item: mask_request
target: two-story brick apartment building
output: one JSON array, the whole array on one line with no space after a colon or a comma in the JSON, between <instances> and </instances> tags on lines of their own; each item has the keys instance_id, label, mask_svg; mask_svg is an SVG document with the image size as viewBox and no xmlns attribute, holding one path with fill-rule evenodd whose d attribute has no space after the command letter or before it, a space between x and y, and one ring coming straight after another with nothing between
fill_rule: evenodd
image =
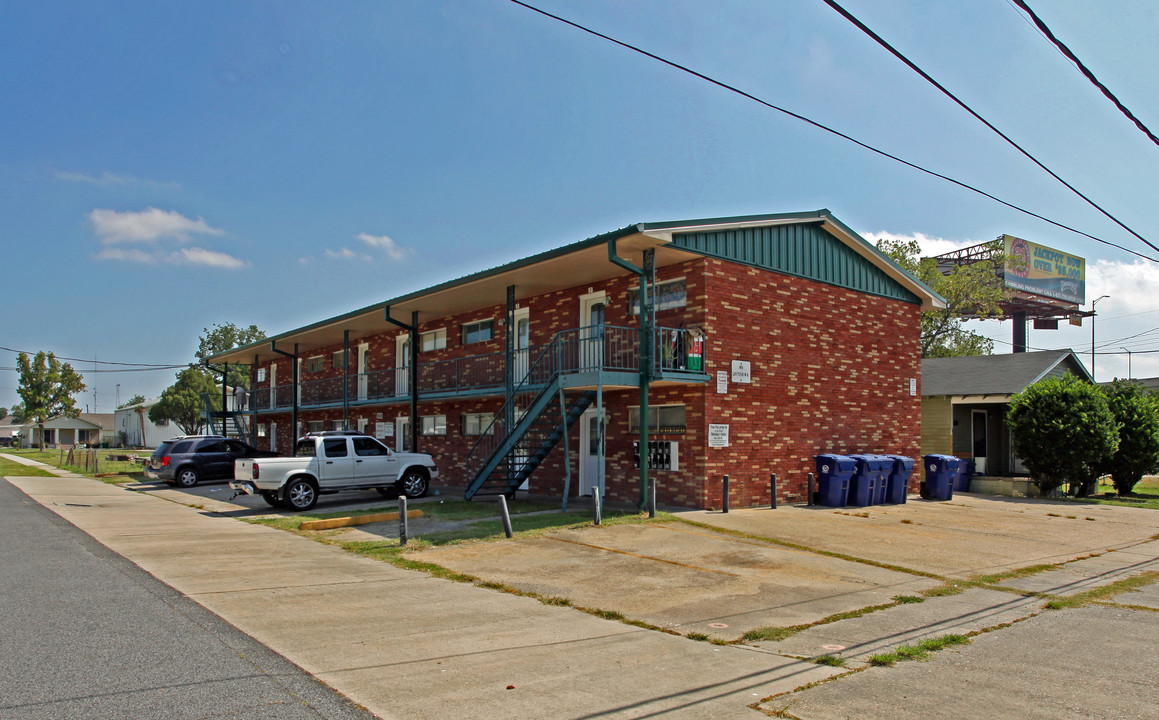
<instances>
[{"instance_id":1,"label":"two-story brick apartment building","mask_svg":"<svg viewBox=\"0 0 1159 720\"><path fill-rule=\"evenodd\" d=\"M334 317L211 358L211 363L250 364L253 382L248 409L259 447L289 452L294 437L306 431L347 427L376 435L398 449L416 448L437 458L443 482L476 491L509 492L522 484L538 494L589 495L598 487L613 501L643 502L646 482L654 480L660 505L713 508L722 505L722 475L731 476L731 502L739 507L770 502L770 473L779 475L779 501L802 500L815 453L918 453L920 445L920 312L945 301L824 210L816 212L638 224ZM635 447L644 439L644 471Z\"/></svg>"}]
</instances>

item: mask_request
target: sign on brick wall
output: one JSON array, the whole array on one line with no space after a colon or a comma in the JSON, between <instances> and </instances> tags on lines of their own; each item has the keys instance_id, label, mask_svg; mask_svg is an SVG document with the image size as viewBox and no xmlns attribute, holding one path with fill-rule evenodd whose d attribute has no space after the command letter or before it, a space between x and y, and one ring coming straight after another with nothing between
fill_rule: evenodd
<instances>
[{"instance_id":1,"label":"sign on brick wall","mask_svg":"<svg viewBox=\"0 0 1159 720\"><path fill-rule=\"evenodd\" d=\"M710 424L708 430L708 446L711 448L721 448L729 446L729 430L730 426L727 424Z\"/></svg>"},{"instance_id":2,"label":"sign on brick wall","mask_svg":"<svg viewBox=\"0 0 1159 720\"><path fill-rule=\"evenodd\" d=\"M732 374L732 381L736 383L751 383L751 363L748 361L741 361L735 360L731 362Z\"/></svg>"}]
</instances>

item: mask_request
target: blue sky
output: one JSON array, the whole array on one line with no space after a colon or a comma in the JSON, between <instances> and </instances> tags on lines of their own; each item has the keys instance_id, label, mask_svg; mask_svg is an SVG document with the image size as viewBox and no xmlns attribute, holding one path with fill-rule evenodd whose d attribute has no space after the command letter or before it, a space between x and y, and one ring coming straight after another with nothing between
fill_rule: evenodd
<instances>
[{"instance_id":1,"label":"blue sky","mask_svg":"<svg viewBox=\"0 0 1159 720\"><path fill-rule=\"evenodd\" d=\"M203 328L230 321L275 333L630 223L825 208L866 236L916 236L937 252L1012 234L1088 258L1088 299L1099 296L1098 344L1097 377L1126 376L1128 346L1135 376L1159 374L1158 332L1129 337L1159 327L1155 266L886 160L735 95L503 0L386 0L341 2L41 2L0 4L0 232L8 305L0 324L0 347L116 362L189 362ZM705 73L882 148L1112 242L1158 256L1034 167L818 0L591 0L583 3L542 0L539 6ZM847 8L1030 151L1145 237L1159 244L1156 147L1113 108L1006 0L938 4L913 0L846 0ZM1159 52L1152 40L1159 16L1153 2L1092 3L1067 0L1035 7L1042 18L1145 123L1159 131ZM135 393L154 397L172 381L172 371L88 374L83 404L106 412ZM1030 332L1034 347L1075 347L1089 363L1090 327ZM0 407L17 403L15 372L0 369ZM983 329L1008 343L1010 325L990 322ZM0 350L0 368L15 365L15 355Z\"/></svg>"}]
</instances>

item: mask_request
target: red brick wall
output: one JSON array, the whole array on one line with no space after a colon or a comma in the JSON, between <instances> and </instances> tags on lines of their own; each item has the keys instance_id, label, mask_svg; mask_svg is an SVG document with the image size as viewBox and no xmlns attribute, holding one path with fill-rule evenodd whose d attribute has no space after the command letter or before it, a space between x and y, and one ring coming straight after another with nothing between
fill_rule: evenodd
<instances>
[{"instance_id":1,"label":"red brick wall","mask_svg":"<svg viewBox=\"0 0 1159 720\"><path fill-rule=\"evenodd\" d=\"M685 404L687 432L651 438L679 441L679 471L654 470L660 505L720 508L722 475L730 474L732 506L766 505L769 501L769 473L778 473L780 502L804 501L807 472L813 472L813 456L822 452L877 452L917 456L920 450L920 397L909 395L909 378L919 378L919 307L910 304L706 257L658 270L658 280L686 277L688 307L658 313L657 325L706 328L706 370L714 380L708 384L653 386L651 405ZM615 326L635 327L637 320L628 310L628 291L637 281L626 275L594 286L575 287L522 300L517 304L530 308L532 346L547 344L557 332L578 327L581 294L602 290L607 293L606 323ZM419 415L447 415L447 435L420 437L418 450L431 453L439 463L444 485L465 486L464 461L477 438L461 436L461 414L499 411L501 397L422 402ZM640 404L637 389L607 389L604 396L608 422L606 484L609 501L635 503L639 497L638 470L633 467L633 435L628 432L629 407ZM477 311L423 323L420 330L447 328L447 349L420 354L420 363L503 351L505 307L497 303ZM558 446L530 479L533 492L557 494L563 491L565 453ZM370 371L395 368L396 329L351 342L352 364L359 342L370 343ZM409 402L350 408L351 426L364 416L373 424L409 415ZM752 384L728 383L728 394L716 394L715 373L730 370L732 359L751 362ZM460 340L461 324L489 317L496 319L494 340L463 346ZM289 451L293 435L289 413L260 417L261 423L278 422L278 449ZM708 424L730 425L730 447L707 448ZM303 352L303 356L322 354L326 359L324 372L304 375L303 381L342 375L330 367L330 355L341 345ZM570 431L573 497L579 487L579 426ZM300 421L342 419L341 408L322 411L302 410ZM290 382L289 360L278 360L278 383Z\"/></svg>"},{"instance_id":2,"label":"red brick wall","mask_svg":"<svg viewBox=\"0 0 1159 720\"><path fill-rule=\"evenodd\" d=\"M920 451L920 396L910 394L909 381L920 377L919 306L714 259L705 261L709 299L708 372L729 371L732 359L751 362L752 384L729 383L727 395L717 395L715 384L707 388L704 422L730 424L730 448L704 448L706 479L703 506L720 508L722 501L720 477L729 473L733 506L763 505L769 502L769 473L778 473L779 500L804 500L807 472L814 472L814 455L821 453L891 453L917 457Z\"/></svg>"}]
</instances>

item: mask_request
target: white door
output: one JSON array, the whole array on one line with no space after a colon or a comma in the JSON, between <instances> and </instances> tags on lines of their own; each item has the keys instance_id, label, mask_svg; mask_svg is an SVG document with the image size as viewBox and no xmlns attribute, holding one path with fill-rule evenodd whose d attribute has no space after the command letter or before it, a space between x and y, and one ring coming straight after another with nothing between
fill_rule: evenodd
<instances>
[{"instance_id":1,"label":"white door","mask_svg":"<svg viewBox=\"0 0 1159 720\"><path fill-rule=\"evenodd\" d=\"M530 353L530 330L529 308L516 309L514 316L515 337L514 342L514 383L518 386L526 377L529 369Z\"/></svg>"},{"instance_id":2,"label":"white door","mask_svg":"<svg viewBox=\"0 0 1159 720\"><path fill-rule=\"evenodd\" d=\"M355 455L354 464L355 482L360 485L373 486L384 486L393 483L397 477L398 469L398 460L387 447L374 438L366 437L353 437L351 439Z\"/></svg>"},{"instance_id":3,"label":"white door","mask_svg":"<svg viewBox=\"0 0 1159 720\"><path fill-rule=\"evenodd\" d=\"M409 417L397 417L395 421L396 427L396 442L395 449L399 452L408 452L410 444L410 422Z\"/></svg>"},{"instance_id":4,"label":"white door","mask_svg":"<svg viewBox=\"0 0 1159 720\"><path fill-rule=\"evenodd\" d=\"M409 335L401 335L396 338L395 385L395 395L407 395L409 390L409 382L410 342Z\"/></svg>"},{"instance_id":5,"label":"white door","mask_svg":"<svg viewBox=\"0 0 1159 720\"><path fill-rule=\"evenodd\" d=\"M357 396L358 400L363 401L368 399L368 360L369 346L366 344L360 344L358 348L357 363L358 382L357 387Z\"/></svg>"},{"instance_id":6,"label":"white door","mask_svg":"<svg viewBox=\"0 0 1159 720\"><path fill-rule=\"evenodd\" d=\"M297 383L294 390L297 400L297 404L300 406L302 402L303 369L304 361L301 357L297 361Z\"/></svg>"},{"instance_id":7,"label":"white door","mask_svg":"<svg viewBox=\"0 0 1159 720\"><path fill-rule=\"evenodd\" d=\"M581 496L591 495L594 488L599 487L600 479L599 452L599 424L598 413L596 409L588 409L582 416L580 420L579 485L579 492Z\"/></svg>"},{"instance_id":8,"label":"white door","mask_svg":"<svg viewBox=\"0 0 1159 720\"><path fill-rule=\"evenodd\" d=\"M277 422L270 422L269 430L270 436L270 452L277 452Z\"/></svg>"},{"instance_id":9,"label":"white door","mask_svg":"<svg viewBox=\"0 0 1159 720\"><path fill-rule=\"evenodd\" d=\"M269 395L270 401L269 405L270 409L276 408L277 394L277 381L276 376L277 364L271 364L269 372L270 393Z\"/></svg>"},{"instance_id":10,"label":"white door","mask_svg":"<svg viewBox=\"0 0 1159 720\"><path fill-rule=\"evenodd\" d=\"M580 348L579 357L580 369L600 367L603 353L606 299L603 291L580 296Z\"/></svg>"},{"instance_id":11,"label":"white door","mask_svg":"<svg viewBox=\"0 0 1159 720\"><path fill-rule=\"evenodd\" d=\"M355 458L349 451L349 443L346 437L323 438L320 456L315 459L319 464L319 479L321 487L329 487L347 485L353 481L355 476Z\"/></svg>"}]
</instances>

